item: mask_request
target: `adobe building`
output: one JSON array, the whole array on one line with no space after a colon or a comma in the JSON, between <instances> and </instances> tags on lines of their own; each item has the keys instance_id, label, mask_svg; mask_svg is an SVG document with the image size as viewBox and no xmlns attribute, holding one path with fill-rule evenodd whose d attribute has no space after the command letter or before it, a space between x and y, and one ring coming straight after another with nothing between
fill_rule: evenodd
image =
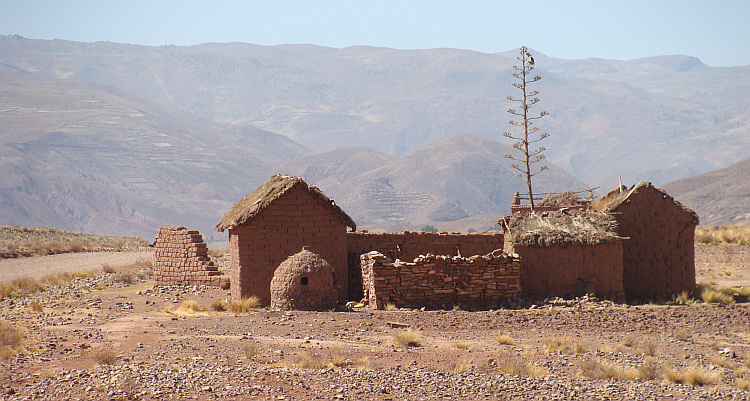
<instances>
[{"instance_id":1,"label":"adobe building","mask_svg":"<svg viewBox=\"0 0 750 401\"><path fill-rule=\"evenodd\" d=\"M217 286L225 289L229 287L229 278L221 273L208 256L208 247L204 242L201 234L196 230L189 230L185 227L179 226L164 226L159 229L154 246L153 265L155 285L159 286L180 285L194 285Z\"/></svg>"},{"instance_id":2,"label":"adobe building","mask_svg":"<svg viewBox=\"0 0 750 401\"><path fill-rule=\"evenodd\" d=\"M505 253L516 254L521 258L521 277L520 284L523 296L538 297L574 297L592 293L600 297L618 300L624 298L623 289L623 241L613 230L616 223L613 217L605 213L572 209L568 210L531 213L527 212L517 213L499 220L505 231Z\"/></svg>"},{"instance_id":3,"label":"adobe building","mask_svg":"<svg viewBox=\"0 0 750 401\"><path fill-rule=\"evenodd\" d=\"M265 305L271 302L270 285L277 267L289 257L296 254L306 248L328 262L332 268L338 300L348 300L347 228L356 229L356 224L345 212L315 186L310 185L300 178L283 175L275 175L251 194L236 203L215 227L219 231L229 230L230 268L231 297L236 300L252 295L257 295Z\"/></svg>"},{"instance_id":4,"label":"adobe building","mask_svg":"<svg viewBox=\"0 0 750 401\"><path fill-rule=\"evenodd\" d=\"M647 182L642 182L628 189L623 186L612 191L593 202L591 209L612 214L618 224L615 230L619 236L628 238L623 244L623 287L628 299L639 300L665 297L695 289L695 281L694 235L699 219L695 212L685 207L662 190Z\"/></svg>"}]
</instances>

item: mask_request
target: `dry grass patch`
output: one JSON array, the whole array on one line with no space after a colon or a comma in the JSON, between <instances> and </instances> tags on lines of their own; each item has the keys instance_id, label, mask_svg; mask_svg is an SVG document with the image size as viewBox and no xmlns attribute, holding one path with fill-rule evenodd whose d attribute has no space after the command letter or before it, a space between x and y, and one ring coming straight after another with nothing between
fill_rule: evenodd
<instances>
[{"instance_id":1,"label":"dry grass patch","mask_svg":"<svg viewBox=\"0 0 750 401\"><path fill-rule=\"evenodd\" d=\"M714 365L726 368L732 368L734 365L733 361L732 361L728 358L724 356L718 355L713 355L709 356L709 361Z\"/></svg>"},{"instance_id":2,"label":"dry grass patch","mask_svg":"<svg viewBox=\"0 0 750 401\"><path fill-rule=\"evenodd\" d=\"M389 302L384 305L384 310L387 311L393 311L397 309L397 308L395 304Z\"/></svg>"},{"instance_id":3,"label":"dry grass patch","mask_svg":"<svg viewBox=\"0 0 750 401\"><path fill-rule=\"evenodd\" d=\"M580 372L582 376L594 379L600 379L611 378L619 380L636 380L639 376L639 371L635 368L623 366L618 364L595 358L587 358L579 362Z\"/></svg>"},{"instance_id":4,"label":"dry grass patch","mask_svg":"<svg viewBox=\"0 0 750 401\"><path fill-rule=\"evenodd\" d=\"M582 341L575 340L567 336L565 337L558 337L546 340L541 351L542 354L577 354L584 353L586 349L585 345Z\"/></svg>"},{"instance_id":5,"label":"dry grass patch","mask_svg":"<svg viewBox=\"0 0 750 401\"><path fill-rule=\"evenodd\" d=\"M211 303L210 308L214 311L220 312L227 311L228 307L228 305L226 301L219 299L214 299Z\"/></svg>"},{"instance_id":6,"label":"dry grass patch","mask_svg":"<svg viewBox=\"0 0 750 401\"><path fill-rule=\"evenodd\" d=\"M22 349L24 340L26 335L24 330L4 320L0 320L0 360L5 360L10 358Z\"/></svg>"},{"instance_id":7,"label":"dry grass patch","mask_svg":"<svg viewBox=\"0 0 750 401\"><path fill-rule=\"evenodd\" d=\"M370 359L369 357L359 357L361 358L356 358L353 362L355 369L365 371L371 371L372 369Z\"/></svg>"},{"instance_id":8,"label":"dry grass patch","mask_svg":"<svg viewBox=\"0 0 750 401\"><path fill-rule=\"evenodd\" d=\"M32 301L29 305L29 309L30 308L32 312L39 313L43 313L44 311L42 304L36 301Z\"/></svg>"},{"instance_id":9,"label":"dry grass patch","mask_svg":"<svg viewBox=\"0 0 750 401\"><path fill-rule=\"evenodd\" d=\"M328 355L311 352L296 357L289 363L284 365L305 369L322 369L326 368L330 366L340 366L338 365L334 365L333 362L334 358L332 356Z\"/></svg>"},{"instance_id":10,"label":"dry grass patch","mask_svg":"<svg viewBox=\"0 0 750 401\"><path fill-rule=\"evenodd\" d=\"M111 365L116 364L119 358L117 354L113 349L109 348L101 348L90 351L90 355L98 364L103 365Z\"/></svg>"},{"instance_id":11,"label":"dry grass patch","mask_svg":"<svg viewBox=\"0 0 750 401\"><path fill-rule=\"evenodd\" d=\"M470 370L471 368L471 362L460 358L451 362L449 366L449 371L452 373L464 373Z\"/></svg>"},{"instance_id":12,"label":"dry grass patch","mask_svg":"<svg viewBox=\"0 0 750 401\"><path fill-rule=\"evenodd\" d=\"M397 332L393 334L393 341L394 345L398 346L407 347L417 347L421 346L424 339L422 334L419 330L415 330L411 328L407 328L406 330Z\"/></svg>"},{"instance_id":13,"label":"dry grass patch","mask_svg":"<svg viewBox=\"0 0 750 401\"><path fill-rule=\"evenodd\" d=\"M182 302L178 308L178 311L187 312L199 312L203 310L200 306L197 301L193 300L186 300Z\"/></svg>"},{"instance_id":14,"label":"dry grass patch","mask_svg":"<svg viewBox=\"0 0 750 401\"><path fill-rule=\"evenodd\" d=\"M261 354L261 349L258 345L254 344L249 344L245 343L247 344L243 344L242 349L244 354L247 359L252 359Z\"/></svg>"},{"instance_id":15,"label":"dry grass patch","mask_svg":"<svg viewBox=\"0 0 750 401\"><path fill-rule=\"evenodd\" d=\"M498 360L497 369L504 373L508 374L517 375L537 377L546 375L546 371L542 368L531 364L523 358L510 356L511 357L504 358L499 361Z\"/></svg>"},{"instance_id":16,"label":"dry grass patch","mask_svg":"<svg viewBox=\"0 0 750 401\"><path fill-rule=\"evenodd\" d=\"M516 342L513 338L508 335L500 334L495 339L496 343L500 345L512 345Z\"/></svg>"},{"instance_id":17,"label":"dry grass patch","mask_svg":"<svg viewBox=\"0 0 750 401\"><path fill-rule=\"evenodd\" d=\"M682 291L677 295L673 296L673 297L670 303L673 304L684 305L688 305L692 304L696 301L695 300L690 294L688 291Z\"/></svg>"},{"instance_id":18,"label":"dry grass patch","mask_svg":"<svg viewBox=\"0 0 750 401\"><path fill-rule=\"evenodd\" d=\"M238 301L234 300L230 300L227 304L227 308L230 312L237 313L247 313L254 309L256 309L261 305L259 297L252 295L248 297L245 297Z\"/></svg>"},{"instance_id":19,"label":"dry grass patch","mask_svg":"<svg viewBox=\"0 0 750 401\"><path fill-rule=\"evenodd\" d=\"M668 368L664 369L664 379L670 382L698 386L711 385L716 383L720 377L720 372L707 370L697 366L693 366L683 370L678 370L674 368Z\"/></svg>"},{"instance_id":20,"label":"dry grass patch","mask_svg":"<svg viewBox=\"0 0 750 401\"><path fill-rule=\"evenodd\" d=\"M749 390L750 388L750 379L735 378L735 386L740 389L743 390Z\"/></svg>"},{"instance_id":21,"label":"dry grass patch","mask_svg":"<svg viewBox=\"0 0 750 401\"><path fill-rule=\"evenodd\" d=\"M656 356L658 353L658 344L652 340L648 339L638 344L637 349L637 353L649 356Z\"/></svg>"},{"instance_id":22,"label":"dry grass patch","mask_svg":"<svg viewBox=\"0 0 750 401\"><path fill-rule=\"evenodd\" d=\"M469 350L471 345L470 343L466 342L456 342L452 344L452 348L458 350Z\"/></svg>"},{"instance_id":23,"label":"dry grass patch","mask_svg":"<svg viewBox=\"0 0 750 401\"><path fill-rule=\"evenodd\" d=\"M750 244L750 226L708 226L710 227L697 226L695 232L695 242L699 244L706 244L710 245L721 244L731 244L746 245Z\"/></svg>"}]
</instances>

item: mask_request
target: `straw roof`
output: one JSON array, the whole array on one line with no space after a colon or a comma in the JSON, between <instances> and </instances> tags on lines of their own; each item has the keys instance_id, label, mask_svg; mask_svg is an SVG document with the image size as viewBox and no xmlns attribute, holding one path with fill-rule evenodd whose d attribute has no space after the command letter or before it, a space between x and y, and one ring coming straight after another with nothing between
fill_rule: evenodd
<instances>
[{"instance_id":1,"label":"straw roof","mask_svg":"<svg viewBox=\"0 0 750 401\"><path fill-rule=\"evenodd\" d=\"M253 192L235 204L231 210L225 214L221 221L216 225L216 230L222 232L226 229L232 229L246 224L251 221L272 203L293 188L297 186L301 186L314 198L318 200L329 208L336 215L340 217L345 224L353 230L356 230L356 223L331 199L326 196L320 189L305 182L302 178L277 174L273 176L265 183L258 188Z\"/></svg>"},{"instance_id":2,"label":"straw roof","mask_svg":"<svg viewBox=\"0 0 750 401\"><path fill-rule=\"evenodd\" d=\"M642 181L628 189L623 185L610 191L606 194L592 203L591 208L593 210L610 213L615 211L624 203L630 199L632 195L643 189L649 189L660 192L664 198L669 200L686 213L690 214L693 218L697 225L699 221L699 217L693 210L686 207L667 194L663 189L656 187L651 183Z\"/></svg>"},{"instance_id":3,"label":"straw roof","mask_svg":"<svg viewBox=\"0 0 750 401\"><path fill-rule=\"evenodd\" d=\"M532 245L546 247L556 244L563 243L597 244L610 242L622 238L617 236L614 230L617 224L613 216L602 212L575 210L567 210L553 211L538 213L516 213L501 220L512 243L518 245Z\"/></svg>"}]
</instances>

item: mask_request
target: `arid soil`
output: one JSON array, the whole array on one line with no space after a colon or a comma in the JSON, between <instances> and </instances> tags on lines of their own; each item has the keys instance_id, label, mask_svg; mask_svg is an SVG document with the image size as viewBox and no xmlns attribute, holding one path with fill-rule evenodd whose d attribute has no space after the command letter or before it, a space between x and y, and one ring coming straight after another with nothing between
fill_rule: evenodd
<instances>
[{"instance_id":1,"label":"arid soil","mask_svg":"<svg viewBox=\"0 0 750 401\"><path fill-rule=\"evenodd\" d=\"M289 312L260 309L240 314L210 310L212 301L228 298L228 291L193 287L153 288L153 281L137 280L131 284L115 283L112 273L78 279L73 285L0 302L1 318L27 330L27 350L0 363L0 399L123 399L376 400L468 399L487 400L750 400L750 391L738 388L750 375L750 303L721 306L713 304L669 305L665 304L621 305L605 301L588 300L547 302L523 309L483 311L367 311ZM739 286L749 284L748 247L739 247L725 267L733 273L718 275L720 268L699 262L699 275L717 281L732 277ZM686 373L690 368L717 381L703 386L673 383L668 372ZM421 332L420 346L394 346L394 334L403 333L406 326ZM726 254L721 248L696 250L697 261L705 254ZM193 300L205 311L179 310ZM33 311L34 301L42 305L43 312ZM604 375L605 362L616 365ZM505 336L505 345L497 341L498 335ZM616 378L591 378L600 375Z\"/></svg>"},{"instance_id":2,"label":"arid soil","mask_svg":"<svg viewBox=\"0 0 750 401\"><path fill-rule=\"evenodd\" d=\"M135 263L140 258L151 258L154 251L132 251L128 252L99 252L69 253L54 255L34 257L27 257L8 259L0 259L0 283L20 277L29 277L38 278L49 274L66 272L71 273L95 270L101 270L103 265L107 264L114 267Z\"/></svg>"}]
</instances>

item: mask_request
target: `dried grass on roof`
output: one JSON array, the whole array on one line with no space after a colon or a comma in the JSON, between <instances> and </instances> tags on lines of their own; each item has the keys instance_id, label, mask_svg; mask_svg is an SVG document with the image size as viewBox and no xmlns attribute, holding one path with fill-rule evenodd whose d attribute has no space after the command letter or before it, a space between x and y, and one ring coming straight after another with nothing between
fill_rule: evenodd
<instances>
[{"instance_id":1,"label":"dried grass on roof","mask_svg":"<svg viewBox=\"0 0 750 401\"><path fill-rule=\"evenodd\" d=\"M628 189L623 185L610 191L602 197L595 200L591 205L591 210L606 212L614 212L634 194L643 189L649 188L659 192L666 198L673 202L676 206L692 216L697 225L699 219L698 215L692 210L683 205L665 192L663 189L656 187L651 183L642 181Z\"/></svg>"},{"instance_id":2,"label":"dried grass on roof","mask_svg":"<svg viewBox=\"0 0 750 401\"><path fill-rule=\"evenodd\" d=\"M331 210L343 220L347 226L356 229L356 224L333 200L329 198L321 191L317 187L310 185L301 178L277 174L273 176L265 183L259 187L249 195L237 202L229 212L228 211L216 227L216 231L222 231L244 225L250 221L270 204L295 186L300 185L313 196L331 208Z\"/></svg>"},{"instance_id":3,"label":"dried grass on roof","mask_svg":"<svg viewBox=\"0 0 750 401\"><path fill-rule=\"evenodd\" d=\"M576 193L571 191L565 191L567 192L559 193L549 194L544 197L539 206L552 206L559 207L569 205L574 205L578 202L578 197Z\"/></svg>"},{"instance_id":4,"label":"dried grass on roof","mask_svg":"<svg viewBox=\"0 0 750 401\"><path fill-rule=\"evenodd\" d=\"M619 238L614 231L617 224L614 218L609 214L591 211L570 210L536 213L517 213L506 218L504 222L509 232L511 243L518 245L531 245L545 247L561 243L597 244L611 242Z\"/></svg>"}]
</instances>

